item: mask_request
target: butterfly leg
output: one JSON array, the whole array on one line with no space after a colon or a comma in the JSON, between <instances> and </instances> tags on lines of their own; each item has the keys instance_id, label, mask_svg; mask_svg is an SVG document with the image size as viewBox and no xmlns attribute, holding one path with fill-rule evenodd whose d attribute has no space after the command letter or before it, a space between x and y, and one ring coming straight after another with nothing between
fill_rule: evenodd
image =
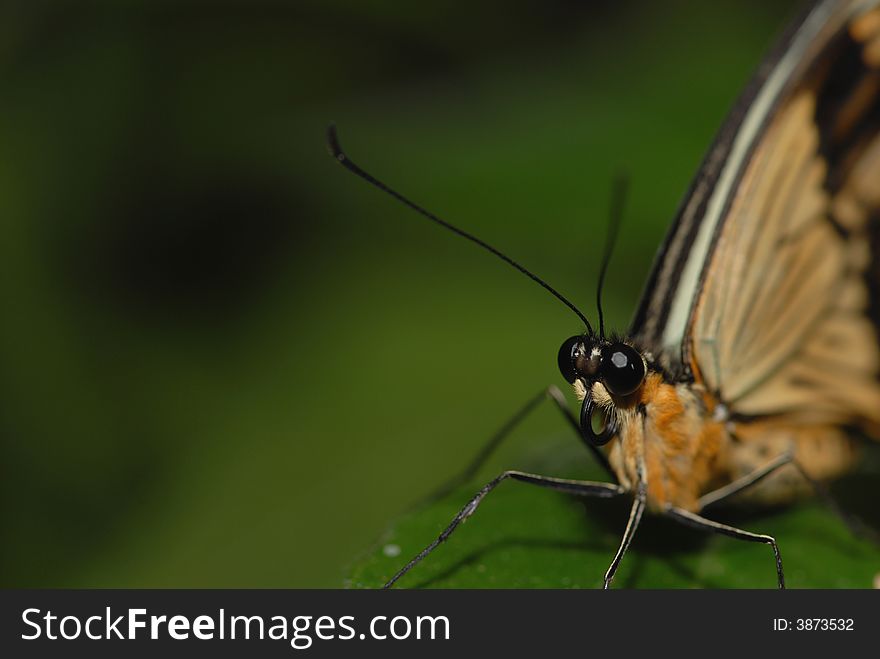
<instances>
[{"instance_id":1,"label":"butterfly leg","mask_svg":"<svg viewBox=\"0 0 880 659\"><path fill-rule=\"evenodd\" d=\"M785 452L767 464L736 480L703 496L698 503L701 511L710 506L725 500L755 485L785 465L794 463L794 458L792 452ZM813 483L812 479L807 478Z\"/></svg>"},{"instance_id":2,"label":"butterfly leg","mask_svg":"<svg viewBox=\"0 0 880 659\"><path fill-rule=\"evenodd\" d=\"M616 484L555 478L510 470L502 473L479 490L458 513L440 535L401 569L384 585L385 589L392 587L396 582L448 538L460 524L473 514L486 496L503 481L510 479L575 495L605 498L613 497L625 493L623 487Z\"/></svg>"},{"instance_id":3,"label":"butterfly leg","mask_svg":"<svg viewBox=\"0 0 880 659\"><path fill-rule=\"evenodd\" d=\"M680 508L671 507L666 510L666 515L687 526L707 531L718 533L741 540L752 542L758 542L770 545L774 553L779 589L784 589L785 585L783 567L780 553L776 540L772 536L753 533L710 520Z\"/></svg>"},{"instance_id":4,"label":"butterfly leg","mask_svg":"<svg viewBox=\"0 0 880 659\"><path fill-rule=\"evenodd\" d=\"M646 505L646 489L643 484L639 488L634 499L627 525L619 547L615 556L604 577L604 589L608 590L624 555L628 549L640 521Z\"/></svg>"},{"instance_id":5,"label":"butterfly leg","mask_svg":"<svg viewBox=\"0 0 880 659\"><path fill-rule=\"evenodd\" d=\"M700 511L725 500L749 488L786 465L791 464L811 486L817 495L823 502L856 536L865 538L880 546L880 536L871 528L859 519L841 508L824 483L810 476L800 463L795 459L792 452L785 452L767 464L725 486L703 496L699 501Z\"/></svg>"},{"instance_id":6,"label":"butterfly leg","mask_svg":"<svg viewBox=\"0 0 880 659\"><path fill-rule=\"evenodd\" d=\"M434 501L445 496L460 486L470 481L498 448L539 404L546 399L551 400L573 428L577 435L591 452L598 463L609 475L613 482L617 482L617 478L610 466L606 456L595 446L583 439L578 420L568 407L565 397L558 387L550 385L527 402L512 416L507 420L480 450L464 470L452 478L429 496L426 501Z\"/></svg>"}]
</instances>

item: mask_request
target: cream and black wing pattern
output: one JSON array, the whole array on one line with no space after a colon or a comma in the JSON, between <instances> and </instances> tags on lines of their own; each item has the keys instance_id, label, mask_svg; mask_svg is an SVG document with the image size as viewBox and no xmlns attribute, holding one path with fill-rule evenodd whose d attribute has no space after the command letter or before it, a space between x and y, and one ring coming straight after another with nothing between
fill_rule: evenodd
<instances>
[{"instance_id":1,"label":"cream and black wing pattern","mask_svg":"<svg viewBox=\"0 0 880 659\"><path fill-rule=\"evenodd\" d=\"M630 333L674 378L692 382L716 402L715 415L724 420L732 438L725 455L718 456L717 472L732 480L752 471L769 458L792 448L807 471L819 478L833 477L849 467L855 456L854 434L880 437L880 343L877 336L880 299L880 7L878 2L826 0L811 7L764 63L711 148L662 249ZM795 474L780 474L754 492L763 499L782 499L792 495Z\"/></svg>"}]
</instances>

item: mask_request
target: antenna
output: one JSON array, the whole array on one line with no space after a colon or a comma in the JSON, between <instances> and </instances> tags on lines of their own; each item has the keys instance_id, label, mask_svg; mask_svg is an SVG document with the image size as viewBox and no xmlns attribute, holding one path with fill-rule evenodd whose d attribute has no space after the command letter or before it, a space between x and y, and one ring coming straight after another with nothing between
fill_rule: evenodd
<instances>
[{"instance_id":1,"label":"antenna","mask_svg":"<svg viewBox=\"0 0 880 659\"><path fill-rule=\"evenodd\" d=\"M599 275L597 291L597 303L600 334L600 338L605 339L604 320L601 298L604 283L610 261L618 235L629 185L629 178L628 174L618 173L613 183L608 227Z\"/></svg>"},{"instance_id":2,"label":"antenna","mask_svg":"<svg viewBox=\"0 0 880 659\"><path fill-rule=\"evenodd\" d=\"M331 124L328 128L327 134L328 146L331 154L341 165L354 174L391 196L429 220L474 243L497 257L534 281L541 286L564 304L579 317L586 327L590 335L594 335L594 331L588 320L578 308L566 298L543 280L512 259L484 241L469 233L443 220L405 197L371 175L354 163L343 150L339 143L335 124Z\"/></svg>"}]
</instances>

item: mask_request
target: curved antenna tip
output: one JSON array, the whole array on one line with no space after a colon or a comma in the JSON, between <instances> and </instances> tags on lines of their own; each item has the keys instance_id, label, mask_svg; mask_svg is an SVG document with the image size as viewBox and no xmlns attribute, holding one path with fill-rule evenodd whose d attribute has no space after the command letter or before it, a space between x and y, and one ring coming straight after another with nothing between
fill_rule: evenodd
<instances>
[{"instance_id":1,"label":"curved antenna tip","mask_svg":"<svg viewBox=\"0 0 880 659\"><path fill-rule=\"evenodd\" d=\"M338 137L337 130L335 122L330 122L327 129L327 145L329 153L336 159L341 162L347 158L339 142Z\"/></svg>"}]
</instances>

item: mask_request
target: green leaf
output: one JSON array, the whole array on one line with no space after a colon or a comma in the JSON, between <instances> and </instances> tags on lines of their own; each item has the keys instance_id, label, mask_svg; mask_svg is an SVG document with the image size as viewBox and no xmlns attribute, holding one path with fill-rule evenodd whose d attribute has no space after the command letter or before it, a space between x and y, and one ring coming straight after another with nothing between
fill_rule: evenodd
<instances>
[{"instance_id":1,"label":"green leaf","mask_svg":"<svg viewBox=\"0 0 880 659\"><path fill-rule=\"evenodd\" d=\"M574 498L509 480L488 496L477 511L441 546L399 581L398 587L463 588L597 588L618 545L628 515L629 501ZM770 547L688 529L668 519L647 514L612 584L616 588L776 588L776 573ZM880 547L854 535L843 522L818 501L810 500L786 508L750 512L727 507L713 512L712 518L750 531L771 534L778 540L789 588L871 588L880 569ZM346 586L356 588L379 588L404 564L434 539L483 483L476 482L398 518L376 546L352 568ZM528 468L543 474L596 479L602 474L574 470L568 449L555 453L556 459L533 460ZM835 486L835 494L847 503L864 501L864 479L852 478Z\"/></svg>"}]
</instances>

